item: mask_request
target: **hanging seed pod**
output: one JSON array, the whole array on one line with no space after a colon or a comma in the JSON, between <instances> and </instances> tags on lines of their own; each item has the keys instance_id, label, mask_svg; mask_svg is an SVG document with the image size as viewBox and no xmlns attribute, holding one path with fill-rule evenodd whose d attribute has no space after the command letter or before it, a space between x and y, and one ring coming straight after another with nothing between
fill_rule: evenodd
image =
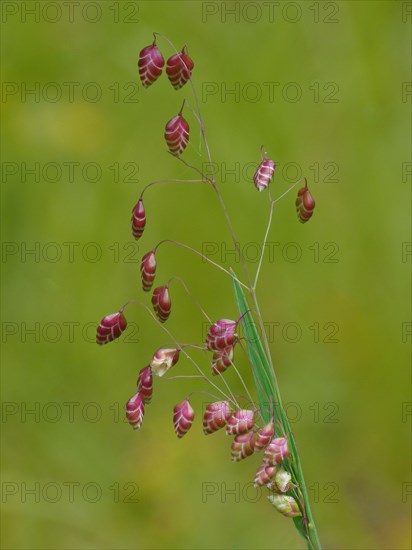
<instances>
[{"instance_id":1,"label":"hanging seed pod","mask_svg":"<svg viewBox=\"0 0 412 550\"><path fill-rule=\"evenodd\" d=\"M266 448L263 459L263 463L269 465L274 466L281 463L285 459L287 458L289 454L287 438L283 437L279 437L272 440Z\"/></svg>"},{"instance_id":2,"label":"hanging seed pod","mask_svg":"<svg viewBox=\"0 0 412 550\"><path fill-rule=\"evenodd\" d=\"M273 484L269 488L278 492L284 493L290 490L291 486L291 474L282 467L277 470L273 480Z\"/></svg>"},{"instance_id":3,"label":"hanging seed pod","mask_svg":"<svg viewBox=\"0 0 412 550\"><path fill-rule=\"evenodd\" d=\"M254 452L254 432L248 432L248 433L237 435L234 439L231 448L231 454L233 462L237 462L252 455Z\"/></svg>"},{"instance_id":4,"label":"hanging seed pod","mask_svg":"<svg viewBox=\"0 0 412 550\"><path fill-rule=\"evenodd\" d=\"M180 113L173 118L166 124L165 131L165 138L169 149L172 154L179 156L185 149L189 140L189 126L187 122Z\"/></svg>"},{"instance_id":5,"label":"hanging seed pod","mask_svg":"<svg viewBox=\"0 0 412 550\"><path fill-rule=\"evenodd\" d=\"M188 56L186 45L180 53L174 55L170 57L167 61L166 70L169 80L174 88L176 90L180 89L191 77L191 73L194 67L194 63L192 59Z\"/></svg>"},{"instance_id":6,"label":"hanging seed pod","mask_svg":"<svg viewBox=\"0 0 412 550\"><path fill-rule=\"evenodd\" d=\"M212 375L219 375L222 373L232 364L234 352L233 351L233 346L230 346L222 350L216 351L213 353L212 366Z\"/></svg>"},{"instance_id":7,"label":"hanging seed pod","mask_svg":"<svg viewBox=\"0 0 412 550\"><path fill-rule=\"evenodd\" d=\"M295 517L302 516L298 505L294 498L290 496L281 494L275 494L268 495L269 502L270 501L280 513L288 517Z\"/></svg>"},{"instance_id":8,"label":"hanging seed pod","mask_svg":"<svg viewBox=\"0 0 412 550\"><path fill-rule=\"evenodd\" d=\"M219 320L210 327L207 335L205 345L208 350L217 351L233 346L237 338L236 331L237 322L226 319Z\"/></svg>"},{"instance_id":9,"label":"hanging seed pod","mask_svg":"<svg viewBox=\"0 0 412 550\"><path fill-rule=\"evenodd\" d=\"M161 53L157 47L155 41L152 44L144 48L140 51L138 64L139 68L139 73L142 84L146 89L157 80L161 74L165 62Z\"/></svg>"},{"instance_id":10,"label":"hanging seed pod","mask_svg":"<svg viewBox=\"0 0 412 550\"><path fill-rule=\"evenodd\" d=\"M226 435L238 435L243 434L247 432L253 427L255 419L255 411L251 410L246 410L242 409L237 411L227 419Z\"/></svg>"},{"instance_id":11,"label":"hanging seed pod","mask_svg":"<svg viewBox=\"0 0 412 550\"><path fill-rule=\"evenodd\" d=\"M306 222L312 217L315 206L315 202L307 186L306 186L298 191L298 196L296 200L296 209L299 221L302 223Z\"/></svg>"},{"instance_id":12,"label":"hanging seed pod","mask_svg":"<svg viewBox=\"0 0 412 550\"><path fill-rule=\"evenodd\" d=\"M175 432L178 438L182 438L188 431L192 425L195 414L194 410L189 403L188 398L174 407L174 414L173 419Z\"/></svg>"},{"instance_id":13,"label":"hanging seed pod","mask_svg":"<svg viewBox=\"0 0 412 550\"><path fill-rule=\"evenodd\" d=\"M256 433L255 440L255 453L261 450L267 446L273 437L275 430L274 423L272 419L269 423L264 426Z\"/></svg>"},{"instance_id":14,"label":"hanging seed pod","mask_svg":"<svg viewBox=\"0 0 412 550\"><path fill-rule=\"evenodd\" d=\"M255 186L258 190L260 192L268 187L273 177L275 168L275 164L273 160L268 159L266 153L265 152L264 160L260 164L254 176L254 182Z\"/></svg>"},{"instance_id":15,"label":"hanging seed pod","mask_svg":"<svg viewBox=\"0 0 412 550\"><path fill-rule=\"evenodd\" d=\"M138 379L137 384L138 389L144 400L144 404L150 404L152 397L153 384L152 371L150 365L140 370Z\"/></svg>"},{"instance_id":16,"label":"hanging seed pod","mask_svg":"<svg viewBox=\"0 0 412 550\"><path fill-rule=\"evenodd\" d=\"M126 407L126 415L129 422L134 430L138 430L141 426L143 421L144 413L144 400L143 396L139 390L137 393L128 400Z\"/></svg>"},{"instance_id":17,"label":"hanging seed pod","mask_svg":"<svg viewBox=\"0 0 412 550\"><path fill-rule=\"evenodd\" d=\"M212 403L207 406L204 414L203 421L203 431L205 435L213 433L225 426L231 414L231 410L229 400L225 401L221 401Z\"/></svg>"},{"instance_id":18,"label":"hanging seed pod","mask_svg":"<svg viewBox=\"0 0 412 550\"><path fill-rule=\"evenodd\" d=\"M140 198L138 202L135 206L132 211L131 225L132 229L132 234L136 240L140 239L144 231L146 223L146 218L145 211L142 198Z\"/></svg>"},{"instance_id":19,"label":"hanging seed pod","mask_svg":"<svg viewBox=\"0 0 412 550\"><path fill-rule=\"evenodd\" d=\"M173 349L159 348L154 355L151 360L150 365L152 369L152 373L158 377L162 377L169 369L177 363L179 357L180 349L171 348Z\"/></svg>"},{"instance_id":20,"label":"hanging seed pod","mask_svg":"<svg viewBox=\"0 0 412 550\"><path fill-rule=\"evenodd\" d=\"M165 322L168 318L170 314L171 310L171 300L169 294L167 284L166 286L160 287L155 288L152 298L152 304L154 308L156 315L161 322Z\"/></svg>"},{"instance_id":21,"label":"hanging seed pod","mask_svg":"<svg viewBox=\"0 0 412 550\"><path fill-rule=\"evenodd\" d=\"M276 472L276 468L273 466L269 466L262 464L258 469L255 476L254 481L254 487L256 488L270 483Z\"/></svg>"},{"instance_id":22,"label":"hanging seed pod","mask_svg":"<svg viewBox=\"0 0 412 550\"><path fill-rule=\"evenodd\" d=\"M155 277L156 267L156 262L155 255L153 251L151 251L144 255L142 259L141 267L142 287L144 291L148 292L151 288Z\"/></svg>"},{"instance_id":23,"label":"hanging seed pod","mask_svg":"<svg viewBox=\"0 0 412 550\"><path fill-rule=\"evenodd\" d=\"M126 319L123 314L123 310L106 316L102 319L97 329L96 340L97 345L103 345L108 343L118 338L127 327L127 323Z\"/></svg>"}]
</instances>

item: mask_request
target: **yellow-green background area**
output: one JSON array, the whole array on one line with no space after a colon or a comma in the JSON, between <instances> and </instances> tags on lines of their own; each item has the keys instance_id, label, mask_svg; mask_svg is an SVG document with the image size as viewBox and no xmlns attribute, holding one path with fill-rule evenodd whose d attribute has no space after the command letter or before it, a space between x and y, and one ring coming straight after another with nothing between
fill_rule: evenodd
<instances>
[{"instance_id":1,"label":"yellow-green background area","mask_svg":"<svg viewBox=\"0 0 412 550\"><path fill-rule=\"evenodd\" d=\"M403 174L409 160L411 96L402 95L403 83L409 81L410 37L406 2L362 2L269 4L226 2L101 2L62 8L61 18L54 3L3 3L2 56L3 74L2 207L3 255L2 332L2 547L12 549L304 548L291 520L281 516L250 484L260 460L259 455L234 465L230 459L230 441L223 432L204 437L201 418L207 395L192 396L197 418L187 437L178 441L173 431L172 408L191 391L209 388L197 380L155 380L153 402L147 408L142 429L135 434L124 420L124 403L134 393L137 375L157 347L171 340L140 307L132 306L125 311L131 328L119 341L102 348L93 343L95 324L130 299L151 300L140 288L139 258L163 238L176 239L201 250L208 245L209 258L241 274L215 194L206 184L153 186L145 197L148 224L142 241L134 242L129 228L130 212L145 184L158 179L197 177L165 151L164 124L179 111L183 98L194 104L189 85L176 93L164 75L147 91L138 83L138 52L152 41L152 30L166 34L180 49L186 42L196 65L193 74L219 185L252 273L256 272L256 248L262 240L268 213L267 194L255 191L250 164L259 162L262 143L278 164L271 188L274 197L286 190L300 172L306 176L317 203L313 218L305 226L297 222L294 205L296 189L278 204L269 236L273 254L266 256L257 290L263 315L271 330L271 349L279 384L293 424L320 536L326 549L404 549L410 546L410 409L410 336L402 335L410 321L410 256L405 242L410 241L410 176ZM213 319L237 317L230 278L187 251L168 245L159 249L156 284L180 275ZM173 310L167 325L180 342L203 342L204 319L176 281L171 287ZM189 109L184 110L191 129L190 145L182 158L201 168L206 158L195 119ZM239 347L235 358L249 388L254 387L250 368ZM182 358L174 370L175 375L196 374L190 363ZM243 393L232 371L226 377L236 393ZM174 52L161 38L158 43L166 59ZM192 355L207 369L205 357L195 350ZM25 94L36 87L40 96ZM238 96L225 93L238 87Z\"/></svg>"}]
</instances>

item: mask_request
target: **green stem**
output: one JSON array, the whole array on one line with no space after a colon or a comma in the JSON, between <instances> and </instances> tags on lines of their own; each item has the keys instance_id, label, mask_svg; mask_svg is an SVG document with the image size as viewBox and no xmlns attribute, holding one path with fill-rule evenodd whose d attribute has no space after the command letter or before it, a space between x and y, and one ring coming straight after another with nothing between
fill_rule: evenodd
<instances>
[{"instance_id":1,"label":"green stem","mask_svg":"<svg viewBox=\"0 0 412 550\"><path fill-rule=\"evenodd\" d=\"M303 503L298 499L302 514L302 518L295 518L295 525L304 537L310 550L321 550L321 546L310 506L310 502L296 443L290 424L283 406L278 383L273 366L269 345L262 318L254 289L249 289L257 315L264 345L264 349L260 340L244 294L241 287L234 277L233 281L239 314L244 315L243 324L250 359L255 377L258 381L257 388L260 395L261 410L265 405L264 401L268 397L274 401L276 418L279 423L284 434L288 436L290 452L290 466L294 479L298 485L298 489L303 499ZM258 390L260 385L264 390L264 394Z\"/></svg>"}]
</instances>

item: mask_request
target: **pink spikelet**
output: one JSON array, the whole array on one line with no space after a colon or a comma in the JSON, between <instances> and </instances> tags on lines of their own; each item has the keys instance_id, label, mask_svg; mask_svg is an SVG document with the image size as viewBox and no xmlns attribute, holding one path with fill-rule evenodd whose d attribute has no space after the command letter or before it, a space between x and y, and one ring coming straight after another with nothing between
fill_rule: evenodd
<instances>
[{"instance_id":1,"label":"pink spikelet","mask_svg":"<svg viewBox=\"0 0 412 550\"><path fill-rule=\"evenodd\" d=\"M180 350L173 348L159 348L153 356L150 365L152 369L152 373L156 376L161 377L173 366L178 362Z\"/></svg>"},{"instance_id":2,"label":"pink spikelet","mask_svg":"<svg viewBox=\"0 0 412 550\"><path fill-rule=\"evenodd\" d=\"M170 314L171 310L171 300L169 294L167 284L166 286L160 287L155 288L152 298L152 304L154 308L156 315L161 322L165 322L168 318Z\"/></svg>"},{"instance_id":3,"label":"pink spikelet","mask_svg":"<svg viewBox=\"0 0 412 550\"><path fill-rule=\"evenodd\" d=\"M275 164L273 160L268 159L265 152L264 160L260 164L254 176L254 182L255 186L258 190L260 192L268 187L273 177L275 168Z\"/></svg>"},{"instance_id":4,"label":"pink spikelet","mask_svg":"<svg viewBox=\"0 0 412 550\"><path fill-rule=\"evenodd\" d=\"M231 410L230 405L228 400L224 401L214 402L208 405L206 408L203 419L203 431L205 435L213 433L217 431L225 426L231 414Z\"/></svg>"},{"instance_id":5,"label":"pink spikelet","mask_svg":"<svg viewBox=\"0 0 412 550\"><path fill-rule=\"evenodd\" d=\"M254 481L254 485L256 488L259 487L270 484L270 483L276 472L276 468L273 466L267 466L266 464L262 464L258 469L255 476Z\"/></svg>"},{"instance_id":6,"label":"pink spikelet","mask_svg":"<svg viewBox=\"0 0 412 550\"><path fill-rule=\"evenodd\" d=\"M138 430L141 426L143 421L144 413L144 400L143 396L139 390L138 392L129 399L126 406L126 415L129 422L134 430Z\"/></svg>"},{"instance_id":7,"label":"pink spikelet","mask_svg":"<svg viewBox=\"0 0 412 550\"><path fill-rule=\"evenodd\" d=\"M171 153L177 156L179 156L185 149L189 140L189 125L180 113L174 117L166 124L165 131L165 137L167 145Z\"/></svg>"},{"instance_id":8,"label":"pink spikelet","mask_svg":"<svg viewBox=\"0 0 412 550\"><path fill-rule=\"evenodd\" d=\"M266 448L263 459L263 463L268 465L275 466L280 463L289 456L288 442L286 437L280 437L272 440Z\"/></svg>"},{"instance_id":9,"label":"pink spikelet","mask_svg":"<svg viewBox=\"0 0 412 550\"><path fill-rule=\"evenodd\" d=\"M192 59L188 56L186 47L184 47L181 52L170 57L167 61L166 70L169 80L174 88L177 90L181 88L191 77L191 73L194 67L194 63Z\"/></svg>"},{"instance_id":10,"label":"pink spikelet","mask_svg":"<svg viewBox=\"0 0 412 550\"><path fill-rule=\"evenodd\" d=\"M243 434L247 432L253 427L255 420L255 411L251 410L246 410L242 409L237 411L232 415L229 418L227 422L226 433L228 435L238 435Z\"/></svg>"},{"instance_id":11,"label":"pink spikelet","mask_svg":"<svg viewBox=\"0 0 412 550\"><path fill-rule=\"evenodd\" d=\"M236 331L237 322L226 319L221 319L212 325L209 330L207 335L205 344L207 349L213 351L220 351L231 346L233 346L237 338Z\"/></svg>"},{"instance_id":12,"label":"pink spikelet","mask_svg":"<svg viewBox=\"0 0 412 550\"><path fill-rule=\"evenodd\" d=\"M192 425L195 414L194 410L189 403L188 398L174 407L174 413L173 417L174 425L175 432L178 438L182 438L189 430Z\"/></svg>"},{"instance_id":13,"label":"pink spikelet","mask_svg":"<svg viewBox=\"0 0 412 550\"><path fill-rule=\"evenodd\" d=\"M312 217L315 206L315 202L307 186L306 186L298 191L298 196L296 200L296 209L299 221L302 223L305 223Z\"/></svg>"},{"instance_id":14,"label":"pink spikelet","mask_svg":"<svg viewBox=\"0 0 412 550\"><path fill-rule=\"evenodd\" d=\"M275 429L273 420L267 424L260 429L256 434L255 439L255 452L260 451L268 445L274 435Z\"/></svg>"},{"instance_id":15,"label":"pink spikelet","mask_svg":"<svg viewBox=\"0 0 412 550\"><path fill-rule=\"evenodd\" d=\"M234 352L233 351L233 346L229 346L221 350L216 351L213 353L212 366L212 375L219 375L222 373L232 364Z\"/></svg>"},{"instance_id":16,"label":"pink spikelet","mask_svg":"<svg viewBox=\"0 0 412 550\"><path fill-rule=\"evenodd\" d=\"M143 398L145 404L149 404L152 398L153 384L152 370L150 365L144 368L140 371L137 383L138 390Z\"/></svg>"},{"instance_id":17,"label":"pink spikelet","mask_svg":"<svg viewBox=\"0 0 412 550\"><path fill-rule=\"evenodd\" d=\"M123 314L123 310L106 316L102 319L97 329L96 340L97 345L103 345L108 343L118 338L123 332L127 328L127 323L126 319Z\"/></svg>"},{"instance_id":18,"label":"pink spikelet","mask_svg":"<svg viewBox=\"0 0 412 550\"><path fill-rule=\"evenodd\" d=\"M144 255L142 259L141 266L142 287L144 291L148 292L151 288L155 277L156 267L156 262L155 255L153 251L151 251Z\"/></svg>"},{"instance_id":19,"label":"pink spikelet","mask_svg":"<svg viewBox=\"0 0 412 550\"><path fill-rule=\"evenodd\" d=\"M144 48L140 51L138 64L139 68L139 73L142 84L146 89L157 80L161 74L165 62L161 53L157 47L155 41L152 44Z\"/></svg>"},{"instance_id":20,"label":"pink spikelet","mask_svg":"<svg viewBox=\"0 0 412 550\"><path fill-rule=\"evenodd\" d=\"M252 455L254 452L254 432L250 432L238 435L235 437L231 447L231 454L233 462L237 462Z\"/></svg>"},{"instance_id":21,"label":"pink spikelet","mask_svg":"<svg viewBox=\"0 0 412 550\"><path fill-rule=\"evenodd\" d=\"M136 240L140 239L144 231L146 223L146 218L145 211L142 198L140 198L138 202L135 206L132 211L131 225L132 229L132 234Z\"/></svg>"}]
</instances>

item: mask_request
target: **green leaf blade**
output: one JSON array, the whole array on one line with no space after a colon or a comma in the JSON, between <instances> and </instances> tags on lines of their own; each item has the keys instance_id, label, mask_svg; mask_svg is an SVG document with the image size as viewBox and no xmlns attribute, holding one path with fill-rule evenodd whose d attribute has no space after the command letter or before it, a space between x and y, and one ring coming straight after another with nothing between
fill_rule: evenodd
<instances>
[{"instance_id":1,"label":"green leaf blade","mask_svg":"<svg viewBox=\"0 0 412 550\"><path fill-rule=\"evenodd\" d=\"M236 301L239 313L242 318L241 322L246 343L246 349L251 363L262 417L265 422L269 422L271 417L271 408L275 408L276 395L272 369L268 360L246 298L240 284L237 279L233 275L233 282Z\"/></svg>"}]
</instances>

